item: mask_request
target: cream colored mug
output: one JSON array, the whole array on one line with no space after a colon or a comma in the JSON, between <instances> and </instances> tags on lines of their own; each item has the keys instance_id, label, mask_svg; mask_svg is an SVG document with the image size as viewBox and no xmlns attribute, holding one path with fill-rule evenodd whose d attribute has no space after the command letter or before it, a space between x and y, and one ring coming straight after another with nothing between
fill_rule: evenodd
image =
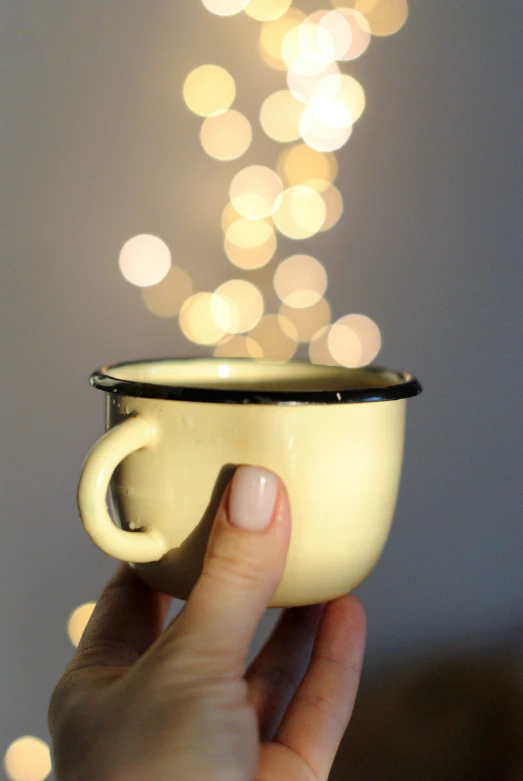
<instances>
[{"instance_id":1,"label":"cream colored mug","mask_svg":"<svg viewBox=\"0 0 523 781\"><path fill-rule=\"evenodd\" d=\"M408 374L381 368L348 369L297 362L274 364L243 359L162 359L103 367L92 375L89 382L106 393L106 432L87 456L79 484L78 501L82 523L95 544L108 555L129 563L139 576L153 588L185 600L200 574L210 527L221 494L236 465L247 464L268 468L281 477L289 493L292 515L291 541L284 575L270 606L294 606L330 600L351 591L366 578L380 556L390 531L400 480L404 437L406 400L422 391L418 381ZM108 490L119 527L111 520L106 501Z\"/></svg>"}]
</instances>

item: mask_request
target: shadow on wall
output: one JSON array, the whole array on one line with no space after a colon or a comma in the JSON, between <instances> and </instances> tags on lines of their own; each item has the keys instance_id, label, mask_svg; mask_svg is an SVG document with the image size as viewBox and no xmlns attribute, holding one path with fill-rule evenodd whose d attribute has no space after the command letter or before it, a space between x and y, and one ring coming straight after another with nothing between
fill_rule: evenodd
<instances>
[{"instance_id":1,"label":"shadow on wall","mask_svg":"<svg viewBox=\"0 0 523 781\"><path fill-rule=\"evenodd\" d=\"M395 665L369 682L363 681L351 724L340 747L329 781L521 781L523 777L523 659L508 651L501 653L479 653L475 655L455 655L412 664Z\"/></svg>"}]
</instances>

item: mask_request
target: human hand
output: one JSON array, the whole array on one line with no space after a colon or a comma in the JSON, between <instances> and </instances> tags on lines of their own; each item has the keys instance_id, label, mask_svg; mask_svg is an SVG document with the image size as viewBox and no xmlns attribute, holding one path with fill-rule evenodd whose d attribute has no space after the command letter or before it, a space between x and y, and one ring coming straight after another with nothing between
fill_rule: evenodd
<instances>
[{"instance_id":1,"label":"human hand","mask_svg":"<svg viewBox=\"0 0 523 781\"><path fill-rule=\"evenodd\" d=\"M127 565L121 566L103 592L73 658L52 694L49 712L57 781L280 781L326 781L338 747L351 715L359 680L365 641L365 617L361 604L350 595L326 604L285 610L268 643L246 671L246 657L257 626L282 577L290 538L290 508L285 488L272 473L254 467L240 467L223 495L209 540L203 571L181 612L163 633L162 629L170 599L146 587Z\"/></svg>"}]
</instances>

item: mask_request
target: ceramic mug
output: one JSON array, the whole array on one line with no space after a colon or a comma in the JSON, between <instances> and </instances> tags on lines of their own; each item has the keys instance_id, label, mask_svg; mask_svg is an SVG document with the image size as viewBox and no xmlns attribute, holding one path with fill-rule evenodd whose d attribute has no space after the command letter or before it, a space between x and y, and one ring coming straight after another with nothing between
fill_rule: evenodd
<instances>
[{"instance_id":1,"label":"ceramic mug","mask_svg":"<svg viewBox=\"0 0 523 781\"><path fill-rule=\"evenodd\" d=\"M406 400L422 391L418 381L406 373L379 368L348 369L297 362L274 364L241 359L196 358L144 361L107 366L92 374L90 384L106 393L106 432L87 456L79 484L78 501L82 523L95 544L108 555L129 563L140 577L153 588L186 600L201 571L208 535L221 494L236 465L247 464L268 468L281 477L289 493L292 516L291 540L284 574L270 606L288 607L331 600L352 590L366 578L379 558L389 534L400 481L405 425ZM108 513L106 498L110 494L115 524Z\"/></svg>"}]
</instances>

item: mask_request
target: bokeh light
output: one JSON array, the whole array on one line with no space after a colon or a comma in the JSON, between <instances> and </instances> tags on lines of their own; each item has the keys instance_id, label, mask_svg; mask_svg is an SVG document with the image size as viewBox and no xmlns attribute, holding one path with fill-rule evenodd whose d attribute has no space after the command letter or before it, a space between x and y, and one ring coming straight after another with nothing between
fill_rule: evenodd
<instances>
[{"instance_id":1,"label":"bokeh light","mask_svg":"<svg viewBox=\"0 0 523 781\"><path fill-rule=\"evenodd\" d=\"M307 20L316 24L330 34L334 43L336 61L342 61L353 60L361 56L369 46L371 40L370 25L363 14L352 8L339 8L333 11L318 11L310 15Z\"/></svg>"},{"instance_id":2,"label":"bokeh light","mask_svg":"<svg viewBox=\"0 0 523 781\"><path fill-rule=\"evenodd\" d=\"M331 153L323 153L313 149L304 143L299 143L286 148L281 153L278 159L276 169L281 178L287 186L306 184L321 192L325 189L336 179L338 172L338 163L335 155Z\"/></svg>"},{"instance_id":3,"label":"bokeh light","mask_svg":"<svg viewBox=\"0 0 523 781\"><path fill-rule=\"evenodd\" d=\"M228 109L234 101L236 96L236 87L233 77L222 67L211 64L205 64L194 69L187 77L183 86L183 97L189 109L198 115L207 117L222 113Z\"/></svg>"},{"instance_id":4,"label":"bokeh light","mask_svg":"<svg viewBox=\"0 0 523 781\"><path fill-rule=\"evenodd\" d=\"M255 340L248 336L232 336L217 345L213 354L215 357L248 358L263 359L263 352Z\"/></svg>"},{"instance_id":5,"label":"bokeh light","mask_svg":"<svg viewBox=\"0 0 523 781\"><path fill-rule=\"evenodd\" d=\"M230 318L230 311L225 301L215 301L213 306L213 293L201 292L195 294L185 301L180 311L179 321L181 330L188 340L201 345L210 345L217 344L226 333L226 329L218 325L213 316L218 310L220 314L219 319L223 322L228 322Z\"/></svg>"},{"instance_id":6,"label":"bokeh light","mask_svg":"<svg viewBox=\"0 0 523 781\"><path fill-rule=\"evenodd\" d=\"M372 35L377 36L388 36L396 33L403 27L407 20L409 11L407 0L382 0L364 14L369 25Z\"/></svg>"},{"instance_id":7,"label":"bokeh light","mask_svg":"<svg viewBox=\"0 0 523 781\"><path fill-rule=\"evenodd\" d=\"M226 239L235 246L242 248L251 248L260 246L266 242L274 232L272 224L267 220L262 219L258 220L250 220L244 217L242 217L230 224L226 231Z\"/></svg>"},{"instance_id":8,"label":"bokeh light","mask_svg":"<svg viewBox=\"0 0 523 781\"><path fill-rule=\"evenodd\" d=\"M282 303L290 307L302 309L310 308L322 298L327 288L327 274L323 265L313 256L297 254L289 257L280 263L274 275L274 287L277 294ZM319 324L314 330L319 330Z\"/></svg>"},{"instance_id":9,"label":"bokeh light","mask_svg":"<svg viewBox=\"0 0 523 781\"><path fill-rule=\"evenodd\" d=\"M249 219L260 219L272 215L277 201L283 190L283 185L278 175L272 170L267 167L259 165L252 165L238 172L230 185L230 200L233 206L240 214Z\"/></svg>"},{"instance_id":10,"label":"bokeh light","mask_svg":"<svg viewBox=\"0 0 523 781\"><path fill-rule=\"evenodd\" d=\"M300 342L310 342L320 328L330 324L331 320L331 309L327 300L322 298L310 307L297 309L282 303L278 313L292 322L296 330L297 337Z\"/></svg>"},{"instance_id":11,"label":"bokeh light","mask_svg":"<svg viewBox=\"0 0 523 781\"><path fill-rule=\"evenodd\" d=\"M317 151L324 152L333 152L341 148L349 139L352 133L352 125L340 128L332 127L325 123L312 108L311 106L307 106L302 113L300 120L300 130L301 136L306 144Z\"/></svg>"},{"instance_id":12,"label":"bokeh light","mask_svg":"<svg viewBox=\"0 0 523 781\"><path fill-rule=\"evenodd\" d=\"M237 267L246 270L253 270L261 268L270 262L276 252L277 246L277 239L274 229L270 225L271 229L267 239L259 245L248 247L242 247L234 244L226 237L224 243L225 252L230 262Z\"/></svg>"},{"instance_id":13,"label":"bokeh light","mask_svg":"<svg viewBox=\"0 0 523 781\"><path fill-rule=\"evenodd\" d=\"M262 58L266 64L277 70L286 70L287 66L282 57L282 47L283 41L287 33L299 24L305 19L305 14L301 11L290 7L287 12L277 20L266 22L261 27L259 43L259 51Z\"/></svg>"},{"instance_id":14,"label":"bokeh light","mask_svg":"<svg viewBox=\"0 0 523 781\"><path fill-rule=\"evenodd\" d=\"M329 325L325 325L316 332L310 342L309 347L309 358L311 363L330 366L336 365L336 361L333 359L328 347L328 338L331 326Z\"/></svg>"},{"instance_id":15,"label":"bokeh light","mask_svg":"<svg viewBox=\"0 0 523 781\"><path fill-rule=\"evenodd\" d=\"M245 13L252 18L261 21L270 21L275 20L284 15L292 4L292 0L250 0L245 9Z\"/></svg>"},{"instance_id":16,"label":"bokeh light","mask_svg":"<svg viewBox=\"0 0 523 781\"><path fill-rule=\"evenodd\" d=\"M177 316L185 300L192 295L194 289L192 280L188 272L177 266L172 266L165 278L157 285L143 289L142 295L146 308L153 314L161 318L172 318Z\"/></svg>"},{"instance_id":17,"label":"bokeh light","mask_svg":"<svg viewBox=\"0 0 523 781\"><path fill-rule=\"evenodd\" d=\"M221 226L224 233L225 234L232 223L244 218L240 215L229 201L226 205L222 213L221 220Z\"/></svg>"},{"instance_id":18,"label":"bokeh light","mask_svg":"<svg viewBox=\"0 0 523 781\"><path fill-rule=\"evenodd\" d=\"M328 345L330 353L336 362L343 366L350 367L358 367L367 365L373 361L380 351L382 342L380 329L372 319L364 315L358 314L352 314L340 318L331 328L328 337Z\"/></svg>"},{"instance_id":19,"label":"bokeh light","mask_svg":"<svg viewBox=\"0 0 523 781\"><path fill-rule=\"evenodd\" d=\"M261 357L252 353L251 357L278 362L288 362L294 355L298 347L298 335L295 326L288 318L277 315L272 314L264 316L252 332L248 335L254 340L261 351Z\"/></svg>"},{"instance_id":20,"label":"bokeh light","mask_svg":"<svg viewBox=\"0 0 523 781\"><path fill-rule=\"evenodd\" d=\"M261 319L264 312L264 301L260 290L251 282L240 279L232 279L217 287L211 302L211 311L214 322L226 332L232 334L240 334L252 330Z\"/></svg>"},{"instance_id":21,"label":"bokeh light","mask_svg":"<svg viewBox=\"0 0 523 781\"><path fill-rule=\"evenodd\" d=\"M211 12L220 16L231 16L240 13L246 7L250 0L202 0L204 6Z\"/></svg>"},{"instance_id":22,"label":"bokeh light","mask_svg":"<svg viewBox=\"0 0 523 781\"><path fill-rule=\"evenodd\" d=\"M336 60L336 52L335 43L330 33L325 29L316 24L306 21L288 31L283 40L281 50L281 56L288 68L292 68L298 73L306 75L312 75L320 73L325 67Z\"/></svg>"},{"instance_id":23,"label":"bokeh light","mask_svg":"<svg viewBox=\"0 0 523 781\"><path fill-rule=\"evenodd\" d=\"M291 239L303 239L311 237L320 231L326 217L326 210L325 203L322 197L316 190L304 185L298 185L285 190L279 202L278 207L273 216L274 222L279 232Z\"/></svg>"},{"instance_id":24,"label":"bokeh light","mask_svg":"<svg viewBox=\"0 0 523 781\"><path fill-rule=\"evenodd\" d=\"M167 274L171 266L171 253L167 245L157 236L146 234L140 234L128 240L122 247L119 258L119 266L122 274L127 281L139 287L146 287L158 284Z\"/></svg>"},{"instance_id":25,"label":"bokeh light","mask_svg":"<svg viewBox=\"0 0 523 781\"><path fill-rule=\"evenodd\" d=\"M74 647L78 647L81 638L97 603L91 602L82 605L75 609L71 614L68 621L67 628L68 635L71 642Z\"/></svg>"},{"instance_id":26,"label":"bokeh light","mask_svg":"<svg viewBox=\"0 0 523 781\"><path fill-rule=\"evenodd\" d=\"M346 74L329 74L320 80L315 87L310 100L310 107L320 120L329 126L335 128L342 128L355 123L361 116L365 107L365 95L362 85L354 78Z\"/></svg>"},{"instance_id":27,"label":"bokeh light","mask_svg":"<svg viewBox=\"0 0 523 781\"><path fill-rule=\"evenodd\" d=\"M203 148L209 156L221 161L227 161L236 159L242 156L250 146L252 141L252 130L250 122L241 112L234 110L228 110L223 113L208 117L204 120L200 132L200 140Z\"/></svg>"},{"instance_id":28,"label":"bokeh light","mask_svg":"<svg viewBox=\"0 0 523 781\"><path fill-rule=\"evenodd\" d=\"M339 221L343 215L344 207L343 197L339 189L334 185L329 185L320 191L326 207L326 215L325 220L321 228L321 231L326 231L332 229ZM314 186L315 182L310 182L309 186Z\"/></svg>"},{"instance_id":29,"label":"bokeh light","mask_svg":"<svg viewBox=\"0 0 523 781\"><path fill-rule=\"evenodd\" d=\"M31 736L23 736L12 742L5 753L4 760L4 767L7 777L11 781L44 781L50 774L52 769L51 756L49 746L41 739Z\"/></svg>"},{"instance_id":30,"label":"bokeh light","mask_svg":"<svg viewBox=\"0 0 523 781\"><path fill-rule=\"evenodd\" d=\"M290 66L287 73L287 86L295 98L305 104L309 104L317 90L319 84L328 76L340 76L339 66L334 61L322 67L316 72L306 72L305 64L311 60L305 54L303 56L295 60Z\"/></svg>"},{"instance_id":31,"label":"bokeh light","mask_svg":"<svg viewBox=\"0 0 523 781\"><path fill-rule=\"evenodd\" d=\"M288 90L281 90L268 96L262 105L260 112L260 122L265 133L274 140L283 143L295 141L300 137L299 120L304 107L302 102L298 101Z\"/></svg>"}]
</instances>

